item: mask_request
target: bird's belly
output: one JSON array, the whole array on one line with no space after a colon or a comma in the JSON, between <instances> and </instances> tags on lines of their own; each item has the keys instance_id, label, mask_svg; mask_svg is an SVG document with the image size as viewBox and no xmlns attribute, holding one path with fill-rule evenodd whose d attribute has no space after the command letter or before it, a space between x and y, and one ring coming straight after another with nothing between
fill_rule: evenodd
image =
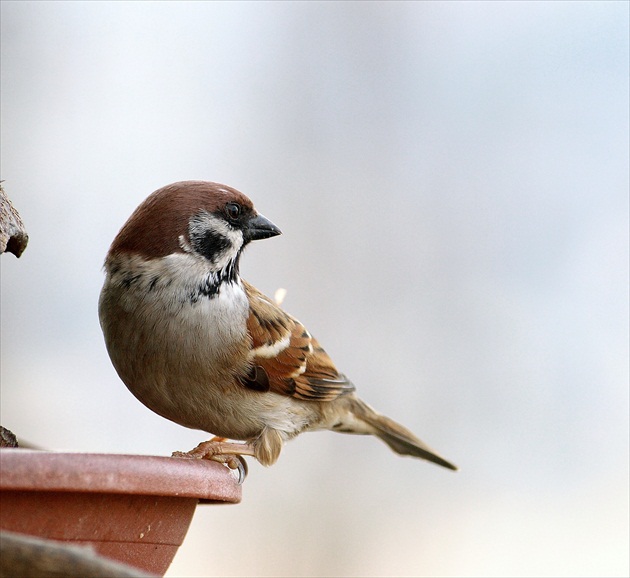
<instances>
[{"instance_id":1,"label":"bird's belly","mask_svg":"<svg viewBox=\"0 0 630 578\"><path fill-rule=\"evenodd\" d=\"M116 323L108 324L106 319L102 319L103 330L113 364L128 389L145 405L160 415L185 427L203 430L216 435L233 439L251 439L259 435L266 427L279 430L287 438L297 434L313 419L311 414L314 408L305 408L290 398L272 393L249 390L238 381L238 377L247 371L247 353L249 346L244 318L238 323L241 309L235 309L239 295L220 301L217 297L192 304L178 304L172 308L122 307L117 312ZM123 343L123 348L111 345Z\"/></svg>"},{"instance_id":2,"label":"bird's belly","mask_svg":"<svg viewBox=\"0 0 630 578\"><path fill-rule=\"evenodd\" d=\"M217 383L206 380L199 382L186 376L164 380L161 375L153 376L147 375L148 379L138 387L129 388L136 397L151 409L166 418L188 428L203 430L218 436L239 440L248 440L258 437L266 428L279 431L284 439L289 439L307 428L316 418L316 408L297 402L291 398L269 392L252 391L234 380L229 386L224 382Z\"/></svg>"},{"instance_id":3,"label":"bird's belly","mask_svg":"<svg viewBox=\"0 0 630 578\"><path fill-rule=\"evenodd\" d=\"M228 390L221 388L206 388L202 396L195 398L186 412L186 419L182 421L180 412L164 416L187 427L198 429L223 437L239 440L248 440L256 438L266 429L279 431L284 439L289 439L305 429L314 418L314 408L305 407L291 398L273 393L252 391L237 383Z\"/></svg>"}]
</instances>

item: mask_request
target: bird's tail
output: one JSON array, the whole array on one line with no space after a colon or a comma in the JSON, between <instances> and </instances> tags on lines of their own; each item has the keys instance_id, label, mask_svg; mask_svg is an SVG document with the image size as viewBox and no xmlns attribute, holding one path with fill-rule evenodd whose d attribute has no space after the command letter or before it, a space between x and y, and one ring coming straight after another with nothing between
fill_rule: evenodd
<instances>
[{"instance_id":1,"label":"bird's tail","mask_svg":"<svg viewBox=\"0 0 630 578\"><path fill-rule=\"evenodd\" d=\"M458 468L435 452L410 431L390 418L378 413L363 401L355 397L352 404L352 413L358 418L366 423L374 429L374 434L382 440L395 452L402 455L407 455L427 460L451 470L457 470Z\"/></svg>"}]
</instances>

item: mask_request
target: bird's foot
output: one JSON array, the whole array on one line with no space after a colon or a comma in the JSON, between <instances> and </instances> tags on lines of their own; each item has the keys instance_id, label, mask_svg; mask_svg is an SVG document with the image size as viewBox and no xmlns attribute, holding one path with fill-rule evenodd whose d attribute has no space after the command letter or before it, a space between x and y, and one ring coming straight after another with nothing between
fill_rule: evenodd
<instances>
[{"instance_id":1,"label":"bird's foot","mask_svg":"<svg viewBox=\"0 0 630 578\"><path fill-rule=\"evenodd\" d=\"M215 437L210 440L203 442L193 449L187 452L181 452L177 451L172 453L172 457L177 457L197 459L207 459L221 463L230 469L238 472L238 483L242 484L246 477L248 472L248 466L243 456L246 455L254 456L254 449L247 443L230 442L225 438L219 437Z\"/></svg>"}]
</instances>

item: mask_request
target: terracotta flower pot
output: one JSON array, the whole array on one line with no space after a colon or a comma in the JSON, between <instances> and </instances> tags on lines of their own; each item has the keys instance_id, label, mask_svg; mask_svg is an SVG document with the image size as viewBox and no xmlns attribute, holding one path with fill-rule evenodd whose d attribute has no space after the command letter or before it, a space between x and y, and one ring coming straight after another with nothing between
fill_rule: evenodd
<instances>
[{"instance_id":1,"label":"terracotta flower pot","mask_svg":"<svg viewBox=\"0 0 630 578\"><path fill-rule=\"evenodd\" d=\"M200 501L238 503L241 498L241 487L231 472L220 464L208 461L153 456L62 453L3 448L0 452L0 529L58 541L90 545L102 556L116 560L158 575L165 573L186 534L196 507Z\"/></svg>"}]
</instances>

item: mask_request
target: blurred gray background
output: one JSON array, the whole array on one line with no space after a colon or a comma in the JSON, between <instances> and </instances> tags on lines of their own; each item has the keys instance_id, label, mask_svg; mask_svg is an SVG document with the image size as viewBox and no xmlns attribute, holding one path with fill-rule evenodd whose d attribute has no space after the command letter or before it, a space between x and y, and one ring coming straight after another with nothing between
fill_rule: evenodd
<instances>
[{"instance_id":1,"label":"blurred gray background","mask_svg":"<svg viewBox=\"0 0 630 578\"><path fill-rule=\"evenodd\" d=\"M250 246L242 262L243 276L270 295L280 286L289 290L284 306L310 328L369 403L400 421L462 468L455 474L424 462L396 457L379 440L328 433L307 434L290 443L270 470L251 462L241 506L200 507L168 576L628 576L628 2L238 2L1 2L1 177L31 236L23 257L2 256L2 424L33 443L54 449L167 455L208 438L153 415L127 391L108 361L97 318L103 259L110 242L134 208L153 190L179 179L213 180L242 189L285 235Z\"/></svg>"}]
</instances>

